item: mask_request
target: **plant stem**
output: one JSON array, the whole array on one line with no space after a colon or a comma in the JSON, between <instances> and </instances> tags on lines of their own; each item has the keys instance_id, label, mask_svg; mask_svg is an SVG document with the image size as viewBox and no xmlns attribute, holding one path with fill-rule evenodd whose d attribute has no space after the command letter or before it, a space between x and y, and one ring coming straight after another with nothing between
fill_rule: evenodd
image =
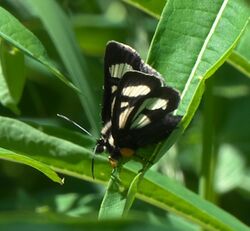
<instances>
[{"instance_id":1,"label":"plant stem","mask_svg":"<svg viewBox=\"0 0 250 231\"><path fill-rule=\"evenodd\" d=\"M214 201L215 197L213 185L214 175L215 163L214 140L214 130L215 126L214 109L214 99L212 89L213 91L213 77L206 82L206 91L204 95L204 103L203 130L202 134L203 134L202 144L203 150L202 148L201 169L200 173L199 190L199 194L205 199L210 201Z\"/></svg>"}]
</instances>

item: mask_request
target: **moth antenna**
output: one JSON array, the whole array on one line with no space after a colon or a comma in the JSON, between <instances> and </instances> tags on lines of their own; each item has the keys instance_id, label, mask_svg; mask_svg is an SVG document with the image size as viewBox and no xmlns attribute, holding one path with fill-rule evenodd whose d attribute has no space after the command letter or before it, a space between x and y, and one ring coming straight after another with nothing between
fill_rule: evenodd
<instances>
[{"instance_id":1,"label":"moth antenna","mask_svg":"<svg viewBox=\"0 0 250 231\"><path fill-rule=\"evenodd\" d=\"M90 136L94 137L93 136L93 135L85 129L75 122L67 117L63 115L59 114L57 114L57 116L71 123L84 132Z\"/></svg>"},{"instance_id":2,"label":"moth antenna","mask_svg":"<svg viewBox=\"0 0 250 231\"><path fill-rule=\"evenodd\" d=\"M75 122L67 117L63 115L59 114L57 114L57 116L71 123L84 132L90 136L94 137L93 136L93 135L85 129ZM95 146L94 153L94 154L92 158L91 168L92 178L95 179L94 172L94 163L96 151L96 147Z\"/></svg>"}]
</instances>

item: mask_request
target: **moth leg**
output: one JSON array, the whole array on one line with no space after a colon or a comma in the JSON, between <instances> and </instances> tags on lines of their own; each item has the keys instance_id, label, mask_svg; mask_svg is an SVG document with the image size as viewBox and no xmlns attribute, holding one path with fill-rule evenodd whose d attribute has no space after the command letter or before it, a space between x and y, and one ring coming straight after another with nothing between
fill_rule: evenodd
<instances>
[{"instance_id":1,"label":"moth leg","mask_svg":"<svg viewBox=\"0 0 250 231\"><path fill-rule=\"evenodd\" d=\"M134 156L140 163L141 161L141 163L143 166L149 163L151 165L155 164L154 163L154 162L146 157L144 157L141 155L139 155L135 153Z\"/></svg>"},{"instance_id":2,"label":"moth leg","mask_svg":"<svg viewBox=\"0 0 250 231\"><path fill-rule=\"evenodd\" d=\"M114 158L111 156L109 156L108 159L110 164L113 169L117 168L118 164L118 160Z\"/></svg>"},{"instance_id":3,"label":"moth leg","mask_svg":"<svg viewBox=\"0 0 250 231\"><path fill-rule=\"evenodd\" d=\"M114 180L112 181L116 183L116 187L119 188L120 188L120 187L122 183L122 182L119 176L120 168L118 165L117 167L113 168L111 174L111 179Z\"/></svg>"}]
</instances>

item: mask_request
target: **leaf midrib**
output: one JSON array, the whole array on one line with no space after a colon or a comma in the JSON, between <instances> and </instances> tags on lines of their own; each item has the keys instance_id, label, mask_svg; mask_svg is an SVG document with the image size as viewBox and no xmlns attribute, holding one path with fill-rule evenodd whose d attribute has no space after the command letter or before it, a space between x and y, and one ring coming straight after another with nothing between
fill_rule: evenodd
<instances>
[{"instance_id":1,"label":"leaf midrib","mask_svg":"<svg viewBox=\"0 0 250 231\"><path fill-rule=\"evenodd\" d=\"M219 19L220 20L223 13L226 7L229 0L224 0L224 1L215 19L213 24L212 25L211 29L208 34L199 53L193 68L192 69L192 70L186 84L185 85L184 89L181 94L181 98L182 100L188 90L191 83L195 76L195 74L198 68L199 63L200 63L204 53L205 53L206 49L211 38L216 28L219 23Z\"/></svg>"}]
</instances>

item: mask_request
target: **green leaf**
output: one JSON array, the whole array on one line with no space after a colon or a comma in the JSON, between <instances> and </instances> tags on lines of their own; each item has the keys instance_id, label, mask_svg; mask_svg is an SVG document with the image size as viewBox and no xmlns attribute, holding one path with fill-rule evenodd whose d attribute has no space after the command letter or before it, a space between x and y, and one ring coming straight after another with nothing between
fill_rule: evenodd
<instances>
[{"instance_id":1,"label":"green leaf","mask_svg":"<svg viewBox=\"0 0 250 231\"><path fill-rule=\"evenodd\" d=\"M91 152L84 148L71 142L60 139L42 132L22 122L10 118L0 117L0 146L19 154L38 161L49 166L53 169L63 174L93 181L91 171ZM141 199L156 206L180 215L198 224L211 230L248 230L248 228L238 220L218 207L204 200L177 183L170 180L166 177L152 171L148 171L140 183L137 196ZM95 176L98 182L107 183L112 170L107 161L97 155L95 163ZM119 184L119 190L116 189L117 192L126 192L135 176L138 168L127 166L121 170L120 177L122 180L122 185ZM113 201L120 197L121 193L112 199L114 204L119 204L119 200ZM86 142L89 144L89 140Z\"/></svg>"},{"instance_id":2,"label":"green leaf","mask_svg":"<svg viewBox=\"0 0 250 231\"><path fill-rule=\"evenodd\" d=\"M147 221L140 217L136 219L110 220L95 222L97 221L88 217L74 217L66 216L62 214L48 213L36 213L28 211L22 212L18 211L16 212L5 212L0 214L0 230L15 231L17 230L22 231L40 230L57 231L79 231L86 230L97 231L116 230L129 231L133 230L144 231L150 231L154 230L161 231L177 231L181 229L175 228L171 225L167 227L160 224L153 224Z\"/></svg>"},{"instance_id":3,"label":"green leaf","mask_svg":"<svg viewBox=\"0 0 250 231\"><path fill-rule=\"evenodd\" d=\"M98 216L98 219L101 220L109 219L120 218L123 216L124 209L127 200L126 195L127 197L127 190L120 185L120 181L118 178L118 174L114 174L110 179L103 199L101 205Z\"/></svg>"},{"instance_id":4,"label":"green leaf","mask_svg":"<svg viewBox=\"0 0 250 231\"><path fill-rule=\"evenodd\" d=\"M44 65L67 85L76 90L75 86L66 79L66 78L49 59L45 49L41 43L34 34L27 29L12 15L7 11L0 6L0 36L11 44L19 49L23 52Z\"/></svg>"},{"instance_id":5,"label":"green leaf","mask_svg":"<svg viewBox=\"0 0 250 231\"><path fill-rule=\"evenodd\" d=\"M72 25L70 24L70 20L55 1L47 0L39 1L41 0L29 0L25 1L19 1L19 4L23 5L29 12L40 19L51 38L75 86L80 90L79 97L82 105L86 113L88 119L91 125L95 132L99 131L98 124L96 121L99 121L98 104L95 97L94 93L94 86L90 82L91 74L88 72L87 65L80 51L80 48L77 43L72 29Z\"/></svg>"},{"instance_id":6,"label":"green leaf","mask_svg":"<svg viewBox=\"0 0 250 231\"><path fill-rule=\"evenodd\" d=\"M204 89L205 80L212 75L226 59L235 47L247 24L249 19L250 5L244 0L233 1L231 0L221 0L213 3L205 1L195 0L191 1L169 0L164 9L151 45L148 57L148 63L155 67L166 79L167 84L177 89L181 92L181 101L175 113L175 114L184 116L182 122L176 130L172 133L170 137L162 146L156 159L160 158L176 140L189 124L200 102ZM231 22L230 18L238 18ZM114 202L111 206L118 207ZM125 209L120 206L120 212ZM129 195L126 200L131 200ZM237 17L240 11L241 17ZM105 200L111 200L111 198L105 198ZM125 205L130 204L129 202L121 205Z\"/></svg>"},{"instance_id":7,"label":"green leaf","mask_svg":"<svg viewBox=\"0 0 250 231\"><path fill-rule=\"evenodd\" d=\"M20 112L17 106L22 95L24 85L25 81L24 60L23 54L16 49L12 47L8 47L6 43L5 43L3 39L0 43L0 102L6 107L13 111L14 113L19 114Z\"/></svg>"},{"instance_id":8,"label":"green leaf","mask_svg":"<svg viewBox=\"0 0 250 231\"><path fill-rule=\"evenodd\" d=\"M250 36L250 23L248 23L248 25L238 44L229 57L228 56L227 62L228 62L237 69L247 76L250 77L250 59L249 54L250 54L249 50L250 50L249 44ZM155 1L132 0L123 0L126 2L134 6L159 19L161 15L162 10L166 0L158 0L158 4L155 4Z\"/></svg>"},{"instance_id":9,"label":"green leaf","mask_svg":"<svg viewBox=\"0 0 250 231\"><path fill-rule=\"evenodd\" d=\"M215 189L220 193L225 193L241 185L243 181L244 177L245 169L245 162L243 158L241 153L234 147L228 144L223 144L220 148L218 153L218 157L217 166L215 174ZM247 186L250 187L250 184Z\"/></svg>"},{"instance_id":10,"label":"green leaf","mask_svg":"<svg viewBox=\"0 0 250 231\"><path fill-rule=\"evenodd\" d=\"M244 193L245 191L249 196L250 194L250 169L248 168L246 172L245 170L244 176L242 180L242 183L238 186L240 190L241 189Z\"/></svg>"},{"instance_id":11,"label":"green leaf","mask_svg":"<svg viewBox=\"0 0 250 231\"><path fill-rule=\"evenodd\" d=\"M160 15L162 11L165 4L166 4L167 0L146 0L148 1L142 0L124 0L125 2L130 4L140 9L153 16L157 18L160 18Z\"/></svg>"},{"instance_id":12,"label":"green leaf","mask_svg":"<svg viewBox=\"0 0 250 231\"><path fill-rule=\"evenodd\" d=\"M207 78L211 76L226 59L236 45L248 22L250 13L250 6L246 0L222 0L214 1L212 5L211 2L195 0L191 1L169 0L164 10L152 43L148 58L148 62L158 70L166 79L167 84L177 89L181 92L181 101L177 110L176 114L184 116L182 122L177 130L173 132L168 141L164 143L159 155L159 157L163 155L181 133L185 130L192 118L198 106L204 90L204 83Z\"/></svg>"},{"instance_id":13,"label":"green leaf","mask_svg":"<svg viewBox=\"0 0 250 231\"><path fill-rule=\"evenodd\" d=\"M58 167L62 170L64 169L66 172L73 171L75 176L81 177L83 179L87 178L92 179L91 172L91 166L89 162L92 156L90 151L82 147L71 142L48 135L20 121L4 117L0 117L0 147L4 148L19 154L24 155L28 157L46 164L56 171ZM98 164L94 165L98 171L96 176L105 175L99 168ZM86 144L89 148L89 138L84 142L82 142L82 146ZM107 181L107 174L105 179Z\"/></svg>"},{"instance_id":14,"label":"green leaf","mask_svg":"<svg viewBox=\"0 0 250 231\"><path fill-rule=\"evenodd\" d=\"M112 175L108 185L107 190L102 202L102 205L99 212L99 219L105 219L114 217L118 218L122 216L125 217L128 213L135 199L140 183L143 178L146 171L150 168L152 164L152 160L154 160L158 150L157 148L152 152L147 153L152 155L148 158L148 162L143 163L143 167L141 170L141 166L135 166L138 172L134 178L133 178L128 186L124 188L123 184L124 179L120 177L120 168L124 165L121 161L115 171ZM142 156L143 159L147 156ZM126 162L126 160L123 161Z\"/></svg>"},{"instance_id":15,"label":"green leaf","mask_svg":"<svg viewBox=\"0 0 250 231\"><path fill-rule=\"evenodd\" d=\"M139 172L134 178L129 187L128 192L126 196L126 203L124 207L123 216L129 215L128 214L130 209L135 199L136 193L138 192L138 188L140 183L143 178L144 174L144 172Z\"/></svg>"},{"instance_id":16,"label":"green leaf","mask_svg":"<svg viewBox=\"0 0 250 231\"><path fill-rule=\"evenodd\" d=\"M141 183L138 192L138 197L161 208L178 214L182 214L182 216L196 223L209 230L235 230L233 231L242 230L249 230L249 228L234 217L213 204L203 199L185 188L177 183L172 182L171 180L157 173L150 171L149 170L146 174L144 179Z\"/></svg>"},{"instance_id":17,"label":"green leaf","mask_svg":"<svg viewBox=\"0 0 250 231\"><path fill-rule=\"evenodd\" d=\"M250 23L248 23L248 26L247 26L245 31L241 38L239 43L235 49L234 49L233 53L229 56L228 61L230 64L247 76L250 77L250 43L249 45L250 37Z\"/></svg>"},{"instance_id":18,"label":"green leaf","mask_svg":"<svg viewBox=\"0 0 250 231\"><path fill-rule=\"evenodd\" d=\"M1 148L0 149L0 159L6 160L10 161L27 165L36 169L40 171L52 180L61 184L63 184L63 180L56 174L56 172L51 169L48 165L44 164L41 162L28 157L24 155L18 154L14 152Z\"/></svg>"}]
</instances>

